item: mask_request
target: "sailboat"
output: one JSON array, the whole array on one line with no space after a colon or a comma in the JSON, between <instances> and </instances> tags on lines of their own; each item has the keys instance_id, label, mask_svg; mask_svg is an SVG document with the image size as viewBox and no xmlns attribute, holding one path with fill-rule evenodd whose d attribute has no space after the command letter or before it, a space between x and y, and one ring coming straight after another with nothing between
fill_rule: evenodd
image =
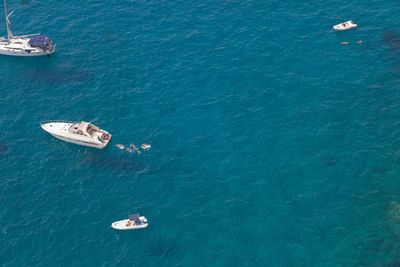
<instances>
[{"instance_id":1,"label":"sailboat","mask_svg":"<svg viewBox=\"0 0 400 267\"><path fill-rule=\"evenodd\" d=\"M7 4L6 0L4 0L5 13L5 17L7 29L8 38L0 37L0 54L4 55L17 56L38 56L49 55L53 53L56 49L56 45L53 45L52 42L47 35L34 34L18 36L13 35L10 29L11 24L9 18L12 15L13 11L8 15L7 8Z\"/></svg>"}]
</instances>

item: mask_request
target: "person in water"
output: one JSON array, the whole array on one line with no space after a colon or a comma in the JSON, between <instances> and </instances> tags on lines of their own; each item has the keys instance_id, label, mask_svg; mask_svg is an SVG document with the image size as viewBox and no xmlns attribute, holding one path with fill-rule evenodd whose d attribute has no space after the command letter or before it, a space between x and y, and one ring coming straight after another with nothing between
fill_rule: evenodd
<instances>
[{"instance_id":1,"label":"person in water","mask_svg":"<svg viewBox=\"0 0 400 267\"><path fill-rule=\"evenodd\" d=\"M150 149L151 147L151 145L146 144L142 144L142 149L146 151Z\"/></svg>"},{"instance_id":2,"label":"person in water","mask_svg":"<svg viewBox=\"0 0 400 267\"><path fill-rule=\"evenodd\" d=\"M131 148L132 146L134 150L139 154L141 154L140 150L133 144L130 144Z\"/></svg>"}]
</instances>

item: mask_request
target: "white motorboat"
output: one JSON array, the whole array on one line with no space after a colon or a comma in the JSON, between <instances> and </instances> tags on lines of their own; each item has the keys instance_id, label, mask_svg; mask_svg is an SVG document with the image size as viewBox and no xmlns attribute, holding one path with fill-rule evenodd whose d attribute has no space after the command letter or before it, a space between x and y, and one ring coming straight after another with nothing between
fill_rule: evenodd
<instances>
[{"instance_id":1,"label":"white motorboat","mask_svg":"<svg viewBox=\"0 0 400 267\"><path fill-rule=\"evenodd\" d=\"M355 27L359 26L352 21L348 21L341 23L334 26L333 25L334 30L341 31L348 30L353 28L357 28Z\"/></svg>"},{"instance_id":2,"label":"white motorboat","mask_svg":"<svg viewBox=\"0 0 400 267\"><path fill-rule=\"evenodd\" d=\"M12 13L8 14L7 9L7 5L6 0L4 0L5 13L5 17L7 29L8 38L0 37L0 54L14 56L38 56L49 55L53 53L56 49L56 45L52 45L52 42L47 35L34 34L18 36L13 35L10 29L11 24L9 18Z\"/></svg>"},{"instance_id":3,"label":"white motorboat","mask_svg":"<svg viewBox=\"0 0 400 267\"><path fill-rule=\"evenodd\" d=\"M55 137L64 141L80 145L92 147L96 148L101 149L105 148L109 142L111 138L111 134L106 131L101 129L90 123L82 121L80 122L66 122L62 121L60 122L54 122L42 123L41 126L43 129Z\"/></svg>"},{"instance_id":4,"label":"white motorboat","mask_svg":"<svg viewBox=\"0 0 400 267\"><path fill-rule=\"evenodd\" d=\"M145 228L149 225L148 224L147 220L144 216L140 216L139 218L139 214L135 214L133 215L129 215L129 219L126 219L122 220L112 223L111 227L118 230L131 230Z\"/></svg>"}]
</instances>

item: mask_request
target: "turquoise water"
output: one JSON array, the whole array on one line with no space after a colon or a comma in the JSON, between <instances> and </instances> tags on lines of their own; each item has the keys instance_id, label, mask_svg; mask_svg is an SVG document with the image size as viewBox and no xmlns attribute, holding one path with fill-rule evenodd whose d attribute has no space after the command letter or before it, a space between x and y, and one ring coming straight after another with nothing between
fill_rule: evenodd
<instances>
[{"instance_id":1,"label":"turquoise water","mask_svg":"<svg viewBox=\"0 0 400 267\"><path fill-rule=\"evenodd\" d=\"M0 58L1 87L0 102L0 231L0 261L3 266L375 266L400 266L400 153L400 3L396 1L249 1L53 1L8 1L9 10L16 10L11 19L14 34L42 32L50 35L57 47L56 53L49 58ZM110 145L104 150L91 149L59 141L43 131L39 126L42 120L89 120L113 134ZM138 231L122 232L111 229L110 224L137 212L149 218L149 228ZM139 155L119 150L115 144L152 144L152 150ZM331 30L333 25L350 19L359 24L359 28L346 32L335 33Z\"/></svg>"}]
</instances>

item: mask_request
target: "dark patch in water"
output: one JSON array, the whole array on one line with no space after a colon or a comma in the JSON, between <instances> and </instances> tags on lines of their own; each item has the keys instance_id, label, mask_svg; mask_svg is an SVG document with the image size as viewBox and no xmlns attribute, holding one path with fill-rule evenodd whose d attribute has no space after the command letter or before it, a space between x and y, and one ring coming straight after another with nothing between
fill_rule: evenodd
<instances>
[{"instance_id":1,"label":"dark patch in water","mask_svg":"<svg viewBox=\"0 0 400 267\"><path fill-rule=\"evenodd\" d=\"M381 42L376 42L378 41L374 42L370 41L368 42L366 42L358 46L359 47L362 49L367 50L376 50L381 48L382 46Z\"/></svg>"},{"instance_id":2,"label":"dark patch in water","mask_svg":"<svg viewBox=\"0 0 400 267\"><path fill-rule=\"evenodd\" d=\"M383 33L382 37L385 44L389 46L392 50L400 50L400 37L396 32L392 31L388 31L384 33Z\"/></svg>"},{"instance_id":3,"label":"dark patch in water","mask_svg":"<svg viewBox=\"0 0 400 267\"><path fill-rule=\"evenodd\" d=\"M155 256L161 258L165 258L170 256L175 255L175 250L173 246L167 245L156 245L151 247L150 248L150 256Z\"/></svg>"},{"instance_id":4,"label":"dark patch in water","mask_svg":"<svg viewBox=\"0 0 400 267\"><path fill-rule=\"evenodd\" d=\"M29 7L31 4L31 0L21 0L20 2L22 6L24 6Z\"/></svg>"},{"instance_id":5,"label":"dark patch in water","mask_svg":"<svg viewBox=\"0 0 400 267\"><path fill-rule=\"evenodd\" d=\"M392 261L387 263L381 263L383 264L378 266L389 267L399 267L400 265L400 259L396 259Z\"/></svg>"},{"instance_id":6,"label":"dark patch in water","mask_svg":"<svg viewBox=\"0 0 400 267\"><path fill-rule=\"evenodd\" d=\"M124 171L131 172L140 172L145 170L145 166L144 166L140 163L139 162L123 158L112 158L107 156L101 155L91 155L86 158L87 161L96 166L104 169L108 169Z\"/></svg>"},{"instance_id":7,"label":"dark patch in water","mask_svg":"<svg viewBox=\"0 0 400 267\"><path fill-rule=\"evenodd\" d=\"M104 41L113 41L118 39L119 37L119 35L113 32L112 33L108 32L110 33L107 33L103 35Z\"/></svg>"},{"instance_id":8,"label":"dark patch in water","mask_svg":"<svg viewBox=\"0 0 400 267\"><path fill-rule=\"evenodd\" d=\"M386 169L381 167L374 167L373 170L374 173L379 174L384 174L386 173Z\"/></svg>"},{"instance_id":9,"label":"dark patch in water","mask_svg":"<svg viewBox=\"0 0 400 267\"><path fill-rule=\"evenodd\" d=\"M77 82L84 81L88 79L88 74L84 72L75 72L67 70L52 70L48 71L31 71L27 74L30 79L45 83L62 83Z\"/></svg>"},{"instance_id":10,"label":"dark patch in water","mask_svg":"<svg viewBox=\"0 0 400 267\"><path fill-rule=\"evenodd\" d=\"M6 144L0 142L0 153L4 153L7 152L8 148Z\"/></svg>"},{"instance_id":11,"label":"dark patch in water","mask_svg":"<svg viewBox=\"0 0 400 267\"><path fill-rule=\"evenodd\" d=\"M338 159L334 157L327 157L323 159L325 160L324 161L326 165L331 166L336 165L338 163Z\"/></svg>"},{"instance_id":12,"label":"dark patch in water","mask_svg":"<svg viewBox=\"0 0 400 267\"><path fill-rule=\"evenodd\" d=\"M368 241L363 242L360 246L365 257L361 257L358 262L359 266L400 266L398 265L391 265L397 262L396 256L393 257L394 261L389 260L378 264L371 264L371 259L369 255L390 256L386 259L391 259L390 255L394 255L398 248L395 244L394 240L389 240L381 238L372 237L368 239Z\"/></svg>"}]
</instances>

